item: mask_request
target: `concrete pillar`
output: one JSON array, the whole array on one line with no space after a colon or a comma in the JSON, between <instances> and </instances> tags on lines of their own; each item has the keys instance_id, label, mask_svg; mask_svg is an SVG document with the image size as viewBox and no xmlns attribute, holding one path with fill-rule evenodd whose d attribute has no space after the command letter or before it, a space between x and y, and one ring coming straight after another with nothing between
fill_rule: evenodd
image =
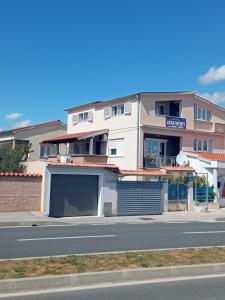
<instances>
[{"instance_id":1,"label":"concrete pillar","mask_svg":"<svg viewBox=\"0 0 225 300\"><path fill-rule=\"evenodd\" d=\"M192 211L193 209L193 173L187 173L188 180L187 187L187 209L188 211Z\"/></svg>"},{"instance_id":2,"label":"concrete pillar","mask_svg":"<svg viewBox=\"0 0 225 300\"><path fill-rule=\"evenodd\" d=\"M89 143L89 155L93 155L93 138L94 137L90 138Z\"/></svg>"},{"instance_id":3,"label":"concrete pillar","mask_svg":"<svg viewBox=\"0 0 225 300\"><path fill-rule=\"evenodd\" d=\"M144 150L144 134L142 129L140 126L139 131L140 129L139 136L139 151L138 166L139 169L143 169L144 165L143 158L144 160L143 156Z\"/></svg>"},{"instance_id":4,"label":"concrete pillar","mask_svg":"<svg viewBox=\"0 0 225 300\"><path fill-rule=\"evenodd\" d=\"M163 212L168 212L168 180L165 176L165 178L163 178L163 192L162 190L163 198Z\"/></svg>"},{"instance_id":5,"label":"concrete pillar","mask_svg":"<svg viewBox=\"0 0 225 300\"><path fill-rule=\"evenodd\" d=\"M214 203L217 203L219 198L218 195L218 189L217 184L218 176L218 172L216 168L214 168L213 171L213 180L214 190L215 194Z\"/></svg>"}]
</instances>

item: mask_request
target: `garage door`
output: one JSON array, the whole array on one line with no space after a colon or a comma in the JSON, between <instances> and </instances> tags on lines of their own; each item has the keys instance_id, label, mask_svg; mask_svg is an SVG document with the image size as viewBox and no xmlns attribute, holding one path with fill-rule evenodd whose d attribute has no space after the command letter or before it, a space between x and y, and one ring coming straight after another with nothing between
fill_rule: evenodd
<instances>
[{"instance_id":1,"label":"garage door","mask_svg":"<svg viewBox=\"0 0 225 300\"><path fill-rule=\"evenodd\" d=\"M118 215L129 215L158 214L162 214L163 209L162 194L162 182L136 181L119 181L118 184Z\"/></svg>"},{"instance_id":2,"label":"garage door","mask_svg":"<svg viewBox=\"0 0 225 300\"><path fill-rule=\"evenodd\" d=\"M51 176L50 208L50 216L54 217L75 216L84 216L97 215L98 203L98 176L80 175L63 175L55 174Z\"/></svg>"}]
</instances>

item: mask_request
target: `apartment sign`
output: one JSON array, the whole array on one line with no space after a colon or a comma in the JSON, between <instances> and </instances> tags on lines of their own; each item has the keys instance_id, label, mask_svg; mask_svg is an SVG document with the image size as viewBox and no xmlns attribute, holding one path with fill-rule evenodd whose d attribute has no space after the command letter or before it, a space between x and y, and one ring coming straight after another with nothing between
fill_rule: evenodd
<instances>
[{"instance_id":1,"label":"apartment sign","mask_svg":"<svg viewBox=\"0 0 225 300\"><path fill-rule=\"evenodd\" d=\"M166 127L171 128L186 129L186 119L177 117L166 116Z\"/></svg>"}]
</instances>

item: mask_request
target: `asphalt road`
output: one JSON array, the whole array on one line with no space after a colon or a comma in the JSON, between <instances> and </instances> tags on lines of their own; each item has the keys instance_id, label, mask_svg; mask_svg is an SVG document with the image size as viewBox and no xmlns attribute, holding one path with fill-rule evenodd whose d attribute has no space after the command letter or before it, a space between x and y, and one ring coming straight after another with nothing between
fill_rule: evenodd
<instances>
[{"instance_id":1,"label":"asphalt road","mask_svg":"<svg viewBox=\"0 0 225 300\"><path fill-rule=\"evenodd\" d=\"M225 278L214 278L212 279L204 279L179 281L169 282L132 285L120 287L111 287L76 291L62 292L46 294L24 296L9 298L15 300L62 300L60 299L69 300L97 300L101 299L114 300L152 300L190 300L224 300L225 296Z\"/></svg>"},{"instance_id":2,"label":"asphalt road","mask_svg":"<svg viewBox=\"0 0 225 300\"><path fill-rule=\"evenodd\" d=\"M175 248L190 247L215 246L225 246L225 223L203 223L177 223L173 224L169 223L129 224L120 224L95 226L91 225L68 226L46 227L8 228L0 229L0 259L11 258L18 258L33 257L55 255L78 254L89 253L136 250Z\"/></svg>"}]
</instances>

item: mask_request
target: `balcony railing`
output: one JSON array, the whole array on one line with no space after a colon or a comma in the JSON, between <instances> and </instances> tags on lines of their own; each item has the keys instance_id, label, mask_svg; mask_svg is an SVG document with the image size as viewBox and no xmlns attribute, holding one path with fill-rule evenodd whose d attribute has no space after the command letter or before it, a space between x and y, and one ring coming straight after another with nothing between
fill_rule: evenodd
<instances>
[{"instance_id":1,"label":"balcony railing","mask_svg":"<svg viewBox=\"0 0 225 300\"><path fill-rule=\"evenodd\" d=\"M144 159L144 167L147 168L158 168L168 166L175 166L177 165L176 160L176 156L145 156Z\"/></svg>"},{"instance_id":2,"label":"balcony railing","mask_svg":"<svg viewBox=\"0 0 225 300\"><path fill-rule=\"evenodd\" d=\"M47 157L48 162L52 162L67 163L87 164L91 163L89 164L107 163L107 156L103 155L88 155L84 154L74 155L70 154L72 155L52 155Z\"/></svg>"}]
</instances>

